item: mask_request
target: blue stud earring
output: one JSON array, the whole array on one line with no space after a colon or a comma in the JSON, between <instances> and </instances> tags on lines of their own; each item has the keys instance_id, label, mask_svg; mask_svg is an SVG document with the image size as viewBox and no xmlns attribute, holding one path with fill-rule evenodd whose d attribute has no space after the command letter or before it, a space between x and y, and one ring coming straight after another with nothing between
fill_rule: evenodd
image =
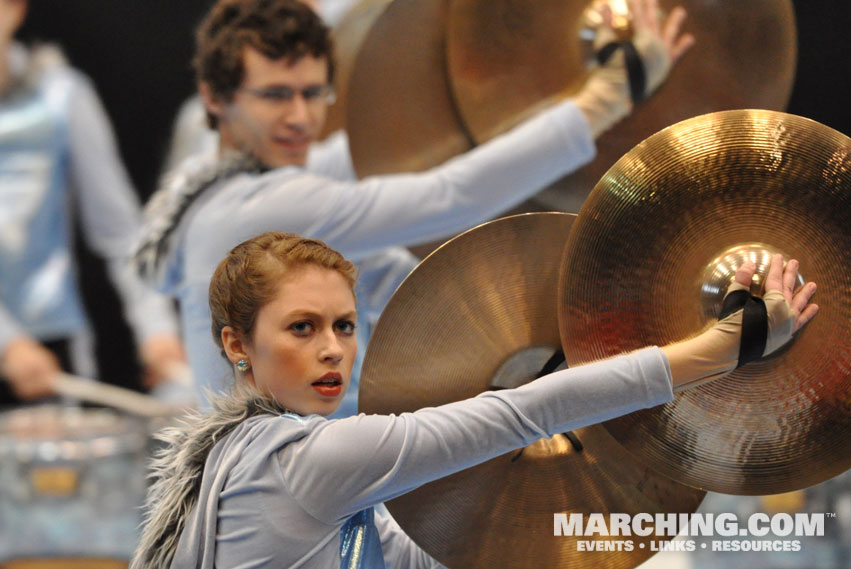
<instances>
[{"instance_id":1,"label":"blue stud earring","mask_svg":"<svg viewBox=\"0 0 851 569\"><path fill-rule=\"evenodd\" d=\"M239 371L244 373L245 372L249 370L251 366L249 362L243 359L241 359L237 362L236 366Z\"/></svg>"}]
</instances>

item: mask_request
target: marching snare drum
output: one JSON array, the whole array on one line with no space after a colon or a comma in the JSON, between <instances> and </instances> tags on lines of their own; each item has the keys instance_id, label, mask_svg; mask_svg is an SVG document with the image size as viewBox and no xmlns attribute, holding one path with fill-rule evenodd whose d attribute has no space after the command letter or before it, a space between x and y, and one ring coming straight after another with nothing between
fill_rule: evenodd
<instances>
[{"instance_id":1,"label":"marching snare drum","mask_svg":"<svg viewBox=\"0 0 851 569\"><path fill-rule=\"evenodd\" d=\"M149 439L145 422L109 410L42 405L0 413L0 560L67 558L77 557L129 559L135 546L146 487L146 451Z\"/></svg>"}]
</instances>

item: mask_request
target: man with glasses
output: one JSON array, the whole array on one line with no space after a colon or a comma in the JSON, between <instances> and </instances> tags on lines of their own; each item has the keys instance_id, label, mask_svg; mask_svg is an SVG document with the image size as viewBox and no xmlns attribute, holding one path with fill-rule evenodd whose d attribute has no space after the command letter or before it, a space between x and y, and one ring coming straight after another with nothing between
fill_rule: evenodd
<instances>
[{"instance_id":1,"label":"man with glasses","mask_svg":"<svg viewBox=\"0 0 851 569\"><path fill-rule=\"evenodd\" d=\"M594 154L593 139L631 111L630 88L623 57L616 56L594 73L580 93L537 115L508 133L426 172L354 179L345 135L339 133L315 145L333 97L333 51L327 28L313 11L296 0L219 0L202 23L197 38L195 68L209 124L219 132L219 156L194 159L172 174L148 204L147 219L136 257L140 272L179 298L189 361L200 387L224 390L232 373L209 334L208 282L218 262L233 246L263 231L280 230L322 239L357 263L390 245L412 245L452 235L495 216L590 160ZM692 37L679 35L685 12L680 8L673 10L664 26L657 20L656 0L639 0L635 5L636 48L644 66L648 94L663 81L671 64L691 45Z\"/></svg>"}]
</instances>

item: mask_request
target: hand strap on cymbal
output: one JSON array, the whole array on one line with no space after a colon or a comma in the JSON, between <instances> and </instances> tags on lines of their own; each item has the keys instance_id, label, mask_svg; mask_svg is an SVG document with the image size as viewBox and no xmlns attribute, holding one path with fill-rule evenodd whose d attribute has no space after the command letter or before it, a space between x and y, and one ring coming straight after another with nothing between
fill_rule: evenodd
<instances>
[{"instance_id":1,"label":"hand strap on cymbal","mask_svg":"<svg viewBox=\"0 0 851 569\"><path fill-rule=\"evenodd\" d=\"M612 41L601 48L596 55L597 60L600 65L604 65L614 54L619 49L623 50L625 63L632 102L636 104L645 99L646 95L646 86L647 78L644 64L634 44L629 41Z\"/></svg>"},{"instance_id":2,"label":"hand strap on cymbal","mask_svg":"<svg viewBox=\"0 0 851 569\"><path fill-rule=\"evenodd\" d=\"M562 349L557 349L549 359L542 367L540 371L536 374L535 379L538 379L555 371L562 365L566 363L566 358Z\"/></svg>"},{"instance_id":3,"label":"hand strap on cymbal","mask_svg":"<svg viewBox=\"0 0 851 569\"><path fill-rule=\"evenodd\" d=\"M765 303L762 298L752 296L747 290L736 290L728 294L724 299L719 320L725 318L739 310L743 310L742 319L742 328L739 352L738 367L762 357L765 351L768 334L768 317Z\"/></svg>"},{"instance_id":4,"label":"hand strap on cymbal","mask_svg":"<svg viewBox=\"0 0 851 569\"><path fill-rule=\"evenodd\" d=\"M566 364L566 359L563 349L557 349L537 374L534 379L539 379L557 370L562 364ZM563 434L571 444L576 452L581 452L584 448L583 444L577 436L571 430L561 434ZM523 455L524 449L520 448L512 458L510 462L515 462Z\"/></svg>"}]
</instances>

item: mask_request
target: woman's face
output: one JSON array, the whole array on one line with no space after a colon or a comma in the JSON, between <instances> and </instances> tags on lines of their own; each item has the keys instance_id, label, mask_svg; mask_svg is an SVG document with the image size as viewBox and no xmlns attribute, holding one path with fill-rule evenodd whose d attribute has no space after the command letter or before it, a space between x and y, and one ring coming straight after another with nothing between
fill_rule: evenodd
<instances>
[{"instance_id":1,"label":"woman's face","mask_svg":"<svg viewBox=\"0 0 851 569\"><path fill-rule=\"evenodd\" d=\"M339 272L308 264L287 276L280 286L274 299L262 307L258 313L250 342L245 344L245 352L252 366L244 376L262 392L274 396L280 404L302 415L313 414L328 415L336 410L348 388L357 346L354 328L356 320L355 299L352 291L344 277Z\"/></svg>"}]
</instances>

